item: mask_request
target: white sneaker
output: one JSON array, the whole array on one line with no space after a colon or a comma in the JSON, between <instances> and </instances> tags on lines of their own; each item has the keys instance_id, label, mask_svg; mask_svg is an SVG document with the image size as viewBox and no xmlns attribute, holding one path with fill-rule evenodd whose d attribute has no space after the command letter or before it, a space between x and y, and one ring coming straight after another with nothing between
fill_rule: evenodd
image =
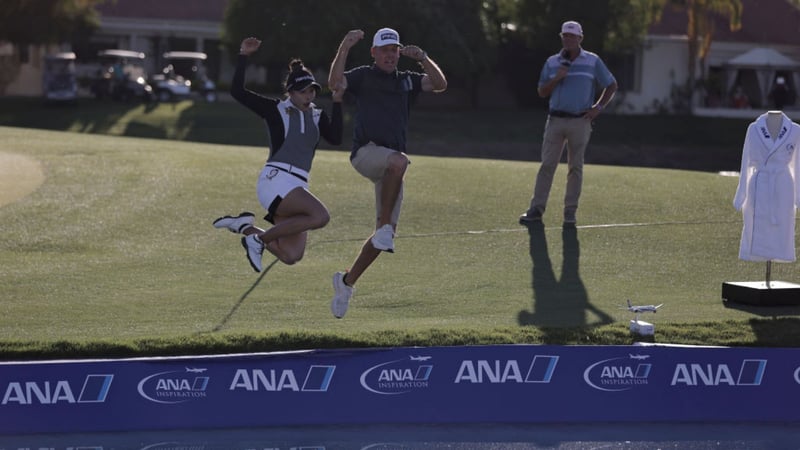
<instances>
[{"instance_id":1,"label":"white sneaker","mask_svg":"<svg viewBox=\"0 0 800 450\"><path fill-rule=\"evenodd\" d=\"M345 272L336 272L333 276L333 285L335 293L331 303L331 311L336 318L343 318L348 309L350 300L354 292L354 288L345 284L344 279Z\"/></svg>"},{"instance_id":2,"label":"white sneaker","mask_svg":"<svg viewBox=\"0 0 800 450\"><path fill-rule=\"evenodd\" d=\"M248 227L253 225L254 221L254 214L250 212L244 212L235 217L226 215L217 219L212 223L215 228L226 228L230 231L238 234Z\"/></svg>"},{"instance_id":3,"label":"white sneaker","mask_svg":"<svg viewBox=\"0 0 800 450\"><path fill-rule=\"evenodd\" d=\"M258 238L256 233L242 237L241 242L246 251L246 255L251 266L256 272L260 272L262 269L262 255L264 248L264 243Z\"/></svg>"},{"instance_id":4,"label":"white sneaker","mask_svg":"<svg viewBox=\"0 0 800 450\"><path fill-rule=\"evenodd\" d=\"M394 252L394 244L393 239L394 235L394 231L391 224L385 224L376 231L371 240L372 245L378 250L385 251L392 253Z\"/></svg>"}]
</instances>

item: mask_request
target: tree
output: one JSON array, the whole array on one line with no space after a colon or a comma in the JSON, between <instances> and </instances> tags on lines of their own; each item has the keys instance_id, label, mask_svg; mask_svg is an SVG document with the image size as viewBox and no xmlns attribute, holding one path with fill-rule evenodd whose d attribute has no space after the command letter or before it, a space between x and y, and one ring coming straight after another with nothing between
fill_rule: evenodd
<instances>
[{"instance_id":1,"label":"tree","mask_svg":"<svg viewBox=\"0 0 800 450\"><path fill-rule=\"evenodd\" d=\"M431 54L446 73L451 87L464 87L469 94L473 106L477 105L480 82L494 67L496 56L496 43L491 40L491 34L488 26L490 13L486 7L492 3L481 0L409 0L405 2L394 2L390 0L386 4L393 4L396 9L409 8L416 12L404 23L400 24L410 43L419 45Z\"/></svg>"},{"instance_id":2,"label":"tree","mask_svg":"<svg viewBox=\"0 0 800 450\"><path fill-rule=\"evenodd\" d=\"M563 21L572 20L580 22L587 38L591 39L591 47L597 52L624 52L639 47L649 27L660 13L663 8L663 0L518 0L516 4L517 8L513 15L517 21L516 26L517 32L526 37L527 44L531 48L541 47L551 49L553 45L561 45L558 36Z\"/></svg>"},{"instance_id":3,"label":"tree","mask_svg":"<svg viewBox=\"0 0 800 450\"><path fill-rule=\"evenodd\" d=\"M12 54L0 57L0 94L4 93L7 87L18 75L20 68L20 50L21 46L48 44L74 40L77 36L86 36L99 25L95 6L101 0L4 0L0 13L0 42L8 42L12 44Z\"/></svg>"},{"instance_id":4,"label":"tree","mask_svg":"<svg viewBox=\"0 0 800 450\"><path fill-rule=\"evenodd\" d=\"M18 45L57 43L63 41L68 41L79 34L84 34L96 28L99 24L98 17L94 6L103 0L3 0L3 6L0 10L0 41L6 41Z\"/></svg>"},{"instance_id":5,"label":"tree","mask_svg":"<svg viewBox=\"0 0 800 450\"><path fill-rule=\"evenodd\" d=\"M277 86L280 79L273 74L284 74L290 57L300 57L313 69L326 69L346 31L357 28L366 31L365 43L358 44L349 56L348 65L370 64L369 43L373 31L385 26L397 28L404 43L418 44L430 53L446 73L450 88L465 87L476 102L479 86L489 73L505 73L509 75L509 84L517 88L516 97L526 104L535 97L535 83L543 60L560 46L558 35L562 21L573 19L582 22L593 51L625 53L640 47L649 26L668 0L339 0L334 3L321 3L317 0L231 0L226 11L223 30L223 43L234 56L243 37L256 36L263 40L262 50L253 56L253 63L268 67L269 86ZM404 60L405 68L417 68Z\"/></svg>"},{"instance_id":6,"label":"tree","mask_svg":"<svg viewBox=\"0 0 800 450\"><path fill-rule=\"evenodd\" d=\"M223 30L223 43L232 55L238 53L238 47L243 37L254 36L262 40L262 48L253 58L253 63L268 67L268 73L284 73L290 57L301 57L308 66L317 69L327 69L344 35L350 29L363 29L366 34L364 41L356 46L349 56L349 65L370 64L369 48L373 31L388 26L398 30L404 43L416 44L425 49L440 65L446 73L451 86L463 85L474 93L480 77L492 68L494 60L493 45L487 35L489 23L487 6L496 3L476 0L342 0L332 3L321 3L316 0L231 0L225 14ZM403 59L403 68L420 69L409 61ZM278 81L274 76L268 81L271 86L276 86Z\"/></svg>"},{"instance_id":7,"label":"tree","mask_svg":"<svg viewBox=\"0 0 800 450\"><path fill-rule=\"evenodd\" d=\"M562 23L568 20L575 20L581 23L586 37L585 44L587 49L600 54L606 59L628 55L641 46L649 26L663 9L663 0L515 0L513 4L513 12L509 15L511 22L510 31L502 52L509 55L505 60L514 59L507 70L512 85L527 87L517 95L524 104L545 104L535 92L539 73L546 58L557 51L561 45L559 34Z\"/></svg>"}]
</instances>

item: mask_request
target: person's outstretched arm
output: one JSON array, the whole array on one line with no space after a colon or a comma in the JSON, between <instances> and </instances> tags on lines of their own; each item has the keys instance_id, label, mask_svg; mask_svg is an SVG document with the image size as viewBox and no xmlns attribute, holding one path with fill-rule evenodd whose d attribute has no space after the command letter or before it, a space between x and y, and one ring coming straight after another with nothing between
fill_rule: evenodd
<instances>
[{"instance_id":1,"label":"person's outstretched arm","mask_svg":"<svg viewBox=\"0 0 800 450\"><path fill-rule=\"evenodd\" d=\"M401 54L405 56L413 59L420 63L426 75L421 80L422 86L422 90L426 92L435 92L437 93L445 91L447 87L447 82L445 76L438 65L427 55L427 53L415 45L407 45L401 49Z\"/></svg>"},{"instance_id":2,"label":"person's outstretched arm","mask_svg":"<svg viewBox=\"0 0 800 450\"><path fill-rule=\"evenodd\" d=\"M343 89L347 89L347 82L344 74L346 61L350 48L365 36L363 30L351 30L346 35L341 42L331 66L328 79L328 83L329 87L334 86L340 87Z\"/></svg>"},{"instance_id":3,"label":"person's outstretched arm","mask_svg":"<svg viewBox=\"0 0 800 450\"><path fill-rule=\"evenodd\" d=\"M260 116L266 118L274 110L278 100L260 95L245 88L245 73L247 65L247 58L260 47L261 41L252 37L243 40L241 47L230 90L231 96L240 103Z\"/></svg>"}]
</instances>

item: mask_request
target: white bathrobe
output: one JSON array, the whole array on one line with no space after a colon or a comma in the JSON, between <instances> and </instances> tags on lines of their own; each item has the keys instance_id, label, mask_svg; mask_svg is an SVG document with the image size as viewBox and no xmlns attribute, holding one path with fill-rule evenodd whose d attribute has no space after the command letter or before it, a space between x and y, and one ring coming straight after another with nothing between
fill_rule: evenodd
<instances>
[{"instance_id":1,"label":"white bathrobe","mask_svg":"<svg viewBox=\"0 0 800 450\"><path fill-rule=\"evenodd\" d=\"M800 158L797 153L800 142L800 125L793 123L785 114L781 114L782 120L780 130L774 140L767 128L765 112L748 126L743 148L740 177L733 203L736 210L742 212L744 224L741 237L739 258L743 260L789 262L795 261L795 208L800 205Z\"/></svg>"}]
</instances>

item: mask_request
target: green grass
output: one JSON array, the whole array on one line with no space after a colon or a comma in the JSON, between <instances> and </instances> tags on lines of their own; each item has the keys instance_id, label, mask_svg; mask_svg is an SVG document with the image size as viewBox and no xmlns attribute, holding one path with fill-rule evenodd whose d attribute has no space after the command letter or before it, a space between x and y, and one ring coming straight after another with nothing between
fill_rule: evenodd
<instances>
[{"instance_id":1,"label":"green grass","mask_svg":"<svg viewBox=\"0 0 800 450\"><path fill-rule=\"evenodd\" d=\"M154 105L128 104L81 99L77 106L45 106L39 99L8 97L0 100L0 126L22 127L95 134L239 145L262 146L266 144L263 121L233 101L212 103L186 101ZM685 168L700 170L738 170L744 133L749 120L676 116L621 116L604 113L595 125L586 160L591 163L636 166ZM540 109L440 110L417 108L412 112L409 136L412 154L462 156L495 159L533 161L537 160L546 114ZM340 149L349 149L353 107L345 106L345 141ZM317 102L327 108L329 100L322 98Z\"/></svg>"},{"instance_id":2,"label":"green grass","mask_svg":"<svg viewBox=\"0 0 800 450\"><path fill-rule=\"evenodd\" d=\"M657 342L734 345L800 345L794 308L726 308L720 300L721 282L764 279L764 265L737 260L741 218L730 205L738 179L700 172L587 165L577 236L580 249L577 274L562 276L563 241L558 205L563 194L564 168L559 169L545 223L546 244L538 243L515 221L527 204L538 163L480 159L413 156L395 254L381 256L360 281L347 318L336 321L329 312L331 274L348 266L371 229L373 187L350 167L346 152L321 150L315 160L311 188L328 205L333 218L326 228L312 232L305 258L295 266L271 265L275 258L265 255L263 276L251 272L236 236L210 227L215 216L247 210L261 211L254 194L255 179L266 154L265 148L70 133L1 127L0 152L23 154L41 161L47 179L32 195L0 208L0 321L0 353L4 358L142 355L386 345L445 345L526 342L564 344L618 344L634 342L627 329L631 314L620 308L628 297L637 303L666 303L657 315L646 318L656 324ZM773 278L794 281L797 272L793 265L773 265ZM532 255L548 257L556 283L550 280L544 263L534 267Z\"/></svg>"}]
</instances>

